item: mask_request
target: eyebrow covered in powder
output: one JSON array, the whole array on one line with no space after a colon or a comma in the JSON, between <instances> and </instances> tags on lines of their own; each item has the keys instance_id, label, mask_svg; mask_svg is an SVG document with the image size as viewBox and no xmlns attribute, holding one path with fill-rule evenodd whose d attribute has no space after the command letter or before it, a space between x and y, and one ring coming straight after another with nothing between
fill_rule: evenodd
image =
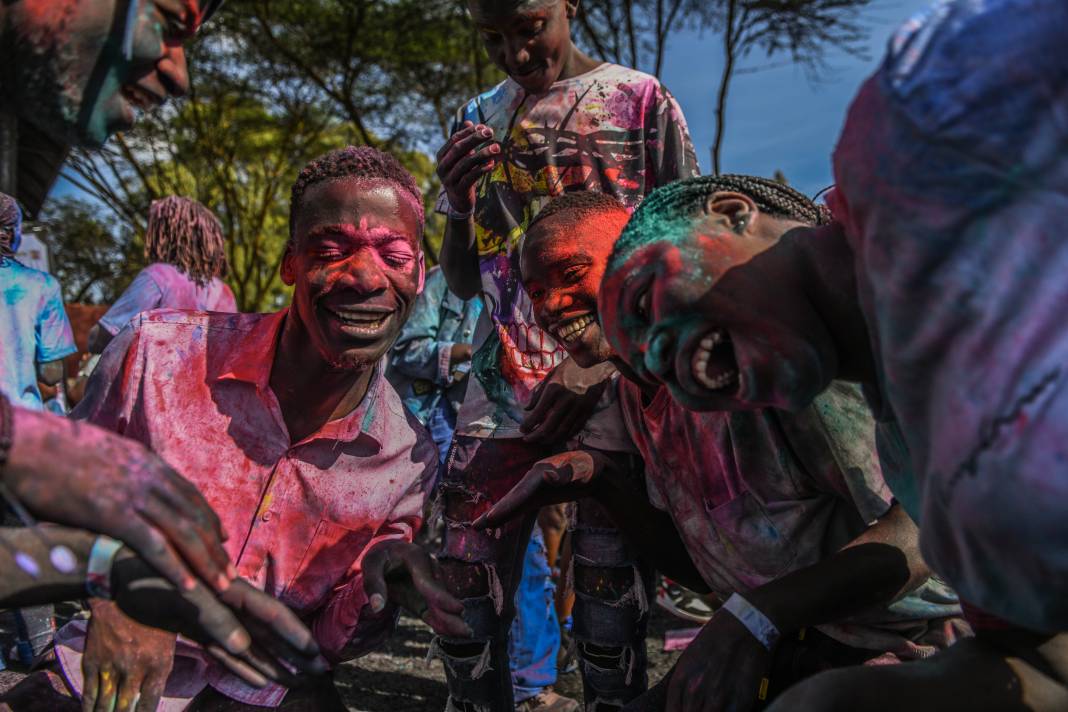
<instances>
[{"instance_id":1,"label":"eyebrow covered in powder","mask_svg":"<svg viewBox=\"0 0 1068 712\"><path fill-rule=\"evenodd\" d=\"M359 227L350 223L342 223L338 224L318 226L309 231L308 238L317 239L338 235L342 235L351 240L372 244L376 246L396 241L411 242L409 237L391 228L380 226L371 228Z\"/></svg>"}]
</instances>

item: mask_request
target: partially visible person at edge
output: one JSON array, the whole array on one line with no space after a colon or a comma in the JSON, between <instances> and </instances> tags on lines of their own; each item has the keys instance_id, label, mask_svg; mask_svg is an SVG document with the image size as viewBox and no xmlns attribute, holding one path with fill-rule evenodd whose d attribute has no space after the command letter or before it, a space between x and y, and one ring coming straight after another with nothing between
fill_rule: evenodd
<instances>
[{"instance_id":1,"label":"partially visible person at edge","mask_svg":"<svg viewBox=\"0 0 1068 712\"><path fill-rule=\"evenodd\" d=\"M64 375L63 358L77 351L70 323L64 310L60 286L54 277L44 272L24 266L15 257L22 238L22 213L16 199L0 192L0 290L5 308L0 311L0 390L16 405L41 411L43 407L38 381L53 386L61 382Z\"/></svg>"},{"instance_id":2,"label":"partially visible person at edge","mask_svg":"<svg viewBox=\"0 0 1068 712\"><path fill-rule=\"evenodd\" d=\"M645 462L645 491L617 475L613 462L596 451L562 453L542 461L475 526L498 526L503 516L570 495L595 497L660 570L699 590L711 591L722 604L661 684L623 709L652 710L756 709L798 680L824 669L846 665L883 664L926 657L952 643L965 627L954 594L930 575L918 552L916 526L891 498L876 461L873 424L857 387L833 382L809 407L795 413L773 410L695 413L673 403L667 390L649 379L605 339L616 327L613 319L599 320L597 294L617 237L627 222L627 211L611 198L593 193L567 195L550 204L529 229L521 258L522 275L540 325L562 336L571 356L587 367L606 360L621 361L620 404L628 431ZM718 176L685 181L656 191L637 210L622 238L643 227L653 234L670 226L660 207L682 185L700 191L711 215L699 236L714 250L717 230L729 230L753 249L773 242L791 229L822 220L822 213L808 199L782 184L743 176ZM624 320L635 329L652 309L681 321L686 313L667 301L669 295L645 290L647 283L677 270L698 256L692 252L662 254L624 273L635 291ZM716 333L686 333L698 365L717 350ZM670 343L653 341L662 354L657 367L669 368ZM588 237L579 244L571 238L577 233ZM673 232L664 239L682 242Z\"/></svg>"},{"instance_id":3,"label":"partially visible person at edge","mask_svg":"<svg viewBox=\"0 0 1068 712\"><path fill-rule=\"evenodd\" d=\"M474 330L482 307L481 298L462 300L449 291L440 267L428 271L426 284L392 351L390 362L390 381L404 397L405 404L428 429L439 451L439 461L443 465L453 437L456 415L462 402L472 355ZM513 689L519 698L532 699L543 693L556 679L555 665L561 642L559 627L554 611L546 614L553 592L552 582L545 579L550 569L546 557L546 547L540 526L536 525L526 549L521 582L517 591L517 613L511 629L510 661Z\"/></svg>"},{"instance_id":4,"label":"partially visible person at edge","mask_svg":"<svg viewBox=\"0 0 1068 712\"><path fill-rule=\"evenodd\" d=\"M449 140L438 153L438 173L443 185L438 208L449 215L440 260L450 289L463 299L481 293L486 305L480 327L485 340L473 358L469 387L458 417L453 453L442 481L446 520L450 520L441 561L451 590L495 604L469 614L483 648L459 647L441 640L453 705L474 705L497 712L512 712L513 702L507 671L507 634L513 613L510 599L519 579L517 570L534 517L507 525L498 539L469 530L469 522L509 489L548 449L562 447L569 437L606 444L622 432L622 423L599 423L596 416L613 370L609 364L588 371L577 366L555 340L535 324L529 299L519 284L518 249L529 221L550 198L573 190L597 190L613 195L631 209L654 187L697 173L696 159L680 107L656 78L635 70L594 60L579 50L571 39L571 23L579 9L578 0L469 0L466 7L491 59L509 77L460 108ZM490 657L489 669L472 663L484 653ZM467 512L470 497L480 502Z\"/></svg>"},{"instance_id":5,"label":"partially visible person at edge","mask_svg":"<svg viewBox=\"0 0 1068 712\"><path fill-rule=\"evenodd\" d=\"M222 546L218 519L196 489L142 446L98 429L15 405L0 445L0 459L8 462L0 471L7 494L35 517L114 536L127 544L192 599L199 618L221 649L248 662L250 635L232 615L241 610L239 601L221 602L213 593L229 591L235 573ZM58 142L89 147L100 146L112 132L131 126L135 107L144 109L186 91L188 83L183 46L218 6L220 1L163 0L140 3L136 12L118 3L77 0L23 0L0 4L0 67L0 93L15 116L44 130ZM263 630L274 630L282 617L277 604L243 610L261 624L254 636L258 642L270 642ZM47 600L48 594L36 588L31 595ZM47 580L48 565L41 568L41 581ZM11 164L15 157L4 154L0 160Z\"/></svg>"},{"instance_id":6,"label":"partially visible person at edge","mask_svg":"<svg viewBox=\"0 0 1068 712\"><path fill-rule=\"evenodd\" d=\"M151 202L145 238L145 258L149 263L92 329L89 336L89 351L94 354L101 354L111 339L135 317L142 312L165 308L195 311L236 312L237 308L233 293L223 281L229 271L222 226L216 216L206 207L194 200L178 196L170 196Z\"/></svg>"},{"instance_id":7,"label":"partially visible person at edge","mask_svg":"<svg viewBox=\"0 0 1068 712\"><path fill-rule=\"evenodd\" d=\"M832 160L838 188L828 201L843 230L823 236L799 264L842 265L836 272L821 267L803 287L819 297L829 292L853 294L844 316L814 301L815 315L840 347L820 351L838 357L840 372L852 366L886 432L886 446L906 445L911 458L890 484L919 523L924 557L958 589L977 634L973 643L904 670L816 678L783 702L811 709L896 709L917 699L930 700L930 710L1068 710L1068 468L1068 329L1064 329L1068 259L1062 224L1068 209L1068 58L1062 48L1068 28L1068 6L1054 0L993 0L942 2L906 23L892 38L881 68L865 83L852 104Z\"/></svg>"},{"instance_id":8,"label":"partially visible person at edge","mask_svg":"<svg viewBox=\"0 0 1068 712\"><path fill-rule=\"evenodd\" d=\"M399 603L405 602L438 632L461 637L469 632L458 615L463 605L436 584L428 555L410 541L421 524L423 507L438 460L432 443L384 377L385 357L423 285L421 194L412 177L391 157L367 146L325 153L302 170L292 189L290 234L280 271L284 282L294 288L293 306L276 313L243 315L159 310L141 314L111 342L74 415L144 442L197 486L219 515L238 574L281 600L307 621L324 656L331 664L362 654L382 640L392 628ZM139 695L143 709L153 709L161 697L197 709L345 709L329 676L290 691L275 684L255 690L207 661L200 651L169 634L137 625L108 602L93 601L89 626L73 622L60 632L57 654L71 686L84 695L84 706L131 708Z\"/></svg>"},{"instance_id":9,"label":"partially visible person at edge","mask_svg":"<svg viewBox=\"0 0 1068 712\"><path fill-rule=\"evenodd\" d=\"M14 197L0 193L0 298L0 391L19 406L39 410L45 409L42 387L47 392L65 380L64 358L77 351L70 322L64 309L60 285L51 274L21 264L16 257L22 238L22 212ZM49 648L54 630L54 611L49 604L13 610L14 630L0 637L6 647L10 644L24 664L32 664L35 657ZM8 526L19 523L12 509L0 501L0 521ZM9 654L0 650L0 663Z\"/></svg>"}]
</instances>

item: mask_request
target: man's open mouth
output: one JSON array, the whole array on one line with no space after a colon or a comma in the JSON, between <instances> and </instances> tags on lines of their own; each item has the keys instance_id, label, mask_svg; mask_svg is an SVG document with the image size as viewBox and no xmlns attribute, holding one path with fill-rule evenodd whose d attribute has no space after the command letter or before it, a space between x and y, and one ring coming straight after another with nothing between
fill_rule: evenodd
<instances>
[{"instance_id":1,"label":"man's open mouth","mask_svg":"<svg viewBox=\"0 0 1068 712\"><path fill-rule=\"evenodd\" d=\"M324 306L323 308L341 325L342 331L349 335L364 338L375 338L383 335L394 312L390 311L384 311Z\"/></svg>"},{"instance_id":2,"label":"man's open mouth","mask_svg":"<svg viewBox=\"0 0 1068 712\"><path fill-rule=\"evenodd\" d=\"M691 367L694 380L702 386L710 390L723 390L738 382L737 364L729 337L724 330L718 329L705 334L691 355Z\"/></svg>"},{"instance_id":3,"label":"man's open mouth","mask_svg":"<svg viewBox=\"0 0 1068 712\"><path fill-rule=\"evenodd\" d=\"M572 344L578 342L589 326L596 321L593 315L587 314L569 320L556 327L554 331L556 338L566 344Z\"/></svg>"},{"instance_id":4,"label":"man's open mouth","mask_svg":"<svg viewBox=\"0 0 1068 712\"><path fill-rule=\"evenodd\" d=\"M156 108L164 103L166 97L161 97L135 84L122 85L121 94L126 101L133 106L143 111L149 111Z\"/></svg>"}]
</instances>

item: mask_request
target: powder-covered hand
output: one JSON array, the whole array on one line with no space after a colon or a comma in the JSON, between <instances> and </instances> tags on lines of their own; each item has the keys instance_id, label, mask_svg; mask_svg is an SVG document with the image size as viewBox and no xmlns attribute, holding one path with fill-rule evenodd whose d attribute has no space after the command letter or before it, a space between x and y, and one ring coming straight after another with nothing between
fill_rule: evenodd
<instances>
[{"instance_id":1,"label":"powder-covered hand","mask_svg":"<svg viewBox=\"0 0 1068 712\"><path fill-rule=\"evenodd\" d=\"M473 207L475 187L478 179L494 168L501 151L500 145L493 141L493 131L490 127L480 124L476 125L469 121L465 121L462 127L450 137L437 154L437 173L447 196L452 210L462 213L470 211Z\"/></svg>"},{"instance_id":2,"label":"powder-covered hand","mask_svg":"<svg viewBox=\"0 0 1068 712\"><path fill-rule=\"evenodd\" d=\"M604 464L588 451L576 451L557 454L535 463L518 483L486 512L475 520L471 525L477 529L499 527L514 518L538 510L544 506L594 496L598 477Z\"/></svg>"},{"instance_id":3,"label":"powder-covered hand","mask_svg":"<svg viewBox=\"0 0 1068 712\"><path fill-rule=\"evenodd\" d=\"M536 388L527 407L529 412L519 429L524 433L524 441L531 443L555 443L562 442L580 431L595 411L598 403L616 370L612 363L606 362L590 368L583 368L569 358L554 368Z\"/></svg>"},{"instance_id":4,"label":"powder-covered hand","mask_svg":"<svg viewBox=\"0 0 1068 712\"><path fill-rule=\"evenodd\" d=\"M225 538L218 517L195 487L142 445L92 425L15 407L14 442L7 467L2 472L4 485L33 515L41 519L101 533L123 541L177 586L190 589L199 578L217 590L224 590L236 574L222 543Z\"/></svg>"},{"instance_id":5,"label":"powder-covered hand","mask_svg":"<svg viewBox=\"0 0 1068 712\"><path fill-rule=\"evenodd\" d=\"M261 687L272 681L288 684L294 681L293 674L278 661L283 661L298 671L311 674L322 674L328 666L321 657L311 632L285 604L238 578L219 596L199 584L191 591L178 590L142 561L123 549L112 568L112 588L114 600L124 613L140 623L179 633L199 643L233 673L251 685Z\"/></svg>"},{"instance_id":6,"label":"powder-covered hand","mask_svg":"<svg viewBox=\"0 0 1068 712\"><path fill-rule=\"evenodd\" d=\"M409 611L425 622L438 634L449 637L471 637L472 631L462 619L463 604L442 586L437 563L428 553L416 544L399 540L387 540L376 545L365 555L362 565L365 589L372 612L382 612L388 601Z\"/></svg>"},{"instance_id":7,"label":"powder-covered hand","mask_svg":"<svg viewBox=\"0 0 1068 712\"><path fill-rule=\"evenodd\" d=\"M682 712L748 712L756 707L761 681L770 668L771 656L767 649L729 612L721 610L714 615L680 657L674 669L669 685L666 709Z\"/></svg>"},{"instance_id":8,"label":"powder-covered hand","mask_svg":"<svg viewBox=\"0 0 1068 712\"><path fill-rule=\"evenodd\" d=\"M111 601L93 601L82 664L84 683L82 709L86 711L149 712L156 710L174 662L175 635L139 624L127 617Z\"/></svg>"}]
</instances>

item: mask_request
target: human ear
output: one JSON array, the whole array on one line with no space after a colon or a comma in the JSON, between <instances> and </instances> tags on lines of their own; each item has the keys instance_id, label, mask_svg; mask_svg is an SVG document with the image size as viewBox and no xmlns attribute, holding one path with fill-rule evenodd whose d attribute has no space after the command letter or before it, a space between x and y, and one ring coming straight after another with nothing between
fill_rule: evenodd
<instances>
[{"instance_id":1,"label":"human ear","mask_svg":"<svg viewBox=\"0 0 1068 712\"><path fill-rule=\"evenodd\" d=\"M748 196L742 193L727 191L719 191L708 197L704 207L706 213L710 216L723 218L732 229L739 234L744 234L755 218L759 211L754 201Z\"/></svg>"},{"instance_id":2,"label":"human ear","mask_svg":"<svg viewBox=\"0 0 1068 712\"><path fill-rule=\"evenodd\" d=\"M295 258L293 250L293 238L286 243L286 245L280 267L280 275L283 282L286 286L293 286L296 281L296 268L293 262Z\"/></svg>"}]
</instances>

